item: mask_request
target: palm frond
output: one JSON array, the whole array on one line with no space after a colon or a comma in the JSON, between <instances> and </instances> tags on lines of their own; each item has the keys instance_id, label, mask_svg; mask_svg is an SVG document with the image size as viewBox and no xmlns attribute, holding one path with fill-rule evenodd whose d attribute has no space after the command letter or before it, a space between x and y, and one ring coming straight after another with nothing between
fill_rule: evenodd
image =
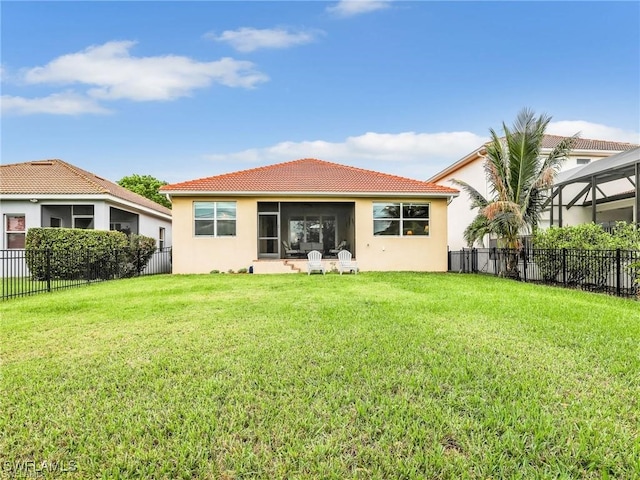
<instances>
[{"instance_id":1,"label":"palm frond","mask_svg":"<svg viewBox=\"0 0 640 480\"><path fill-rule=\"evenodd\" d=\"M482 209L490 202L473 187L466 182L456 179L451 179L450 182L459 187L466 192L471 201L471 209L479 208Z\"/></svg>"},{"instance_id":2,"label":"palm frond","mask_svg":"<svg viewBox=\"0 0 640 480\"><path fill-rule=\"evenodd\" d=\"M560 141L556 147L549 153L542 163L540 170L541 174L546 171L547 173L547 180L549 175L547 171L553 171L554 173L550 183L544 184L545 183L538 185L541 187L546 187L550 186L556 173L557 173L570 154L580 136L579 132L570 137L567 137Z\"/></svg>"},{"instance_id":3,"label":"palm frond","mask_svg":"<svg viewBox=\"0 0 640 480\"><path fill-rule=\"evenodd\" d=\"M463 237L468 247L472 247L477 242L480 247L484 247L484 238L489 234L493 233L491 229L491 225L487 218L483 215L479 213L467 227L463 233Z\"/></svg>"}]
</instances>

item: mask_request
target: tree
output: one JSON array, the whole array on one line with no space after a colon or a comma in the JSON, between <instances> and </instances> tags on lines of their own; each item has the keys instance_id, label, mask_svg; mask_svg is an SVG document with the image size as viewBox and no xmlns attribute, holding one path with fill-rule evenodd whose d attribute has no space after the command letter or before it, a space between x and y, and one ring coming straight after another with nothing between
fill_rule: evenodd
<instances>
[{"instance_id":1,"label":"tree","mask_svg":"<svg viewBox=\"0 0 640 480\"><path fill-rule=\"evenodd\" d=\"M464 238L470 246L477 242L481 243L484 236L488 234L497 236L500 246L515 250L521 246L520 238L521 234L534 232L539 221L547 191L578 138L578 134L565 138L545 157L541 156L542 142L551 117L544 114L536 117L533 111L525 108L518 115L512 129L503 123L503 137L499 136L494 130L490 129L491 140L486 144L486 153L484 167L489 187L491 198L486 198L473 187L465 182L455 179L451 181L462 188L470 197L473 209L478 209L477 216L464 232ZM508 258L505 275L518 278L517 261L517 254Z\"/></svg>"},{"instance_id":2,"label":"tree","mask_svg":"<svg viewBox=\"0 0 640 480\"><path fill-rule=\"evenodd\" d=\"M160 187L168 183L149 175L144 175L134 174L132 175L123 177L123 178L117 181L117 184L127 189L145 197L155 202L168 208L171 208L171 204L167 198L158 191Z\"/></svg>"}]
</instances>

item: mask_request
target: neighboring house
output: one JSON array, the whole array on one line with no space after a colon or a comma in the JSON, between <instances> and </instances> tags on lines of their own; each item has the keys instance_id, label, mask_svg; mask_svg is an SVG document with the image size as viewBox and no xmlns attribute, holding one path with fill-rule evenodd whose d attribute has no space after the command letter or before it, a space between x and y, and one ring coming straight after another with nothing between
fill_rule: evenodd
<instances>
[{"instance_id":1,"label":"neighboring house","mask_svg":"<svg viewBox=\"0 0 640 480\"><path fill-rule=\"evenodd\" d=\"M455 188L313 159L304 159L164 186L159 190L171 196L174 224L173 273L207 273L213 270L225 271L253 267L254 273L289 272L305 268L306 252L312 249L320 250L327 267L334 261L337 248L342 244L352 253L361 271L447 271L447 203L459 193ZM288 256L285 244L300 257Z\"/></svg>"},{"instance_id":2,"label":"neighboring house","mask_svg":"<svg viewBox=\"0 0 640 480\"><path fill-rule=\"evenodd\" d=\"M143 235L155 238L158 247L169 247L171 243L171 210L112 182L60 160L54 159L4 165L0 165L0 213L3 219L1 249L24 249L26 233L32 227L55 227L106 230L115 230Z\"/></svg>"},{"instance_id":3,"label":"neighboring house","mask_svg":"<svg viewBox=\"0 0 640 480\"><path fill-rule=\"evenodd\" d=\"M462 180L474 187L486 198L491 196L483 166L487 147L483 145L472 152L427 180L441 185L451 185L450 180L455 179ZM613 155L633 149L639 145L627 143L588 139L579 139L560 172L588 167ZM477 214L477 210L472 210L469 198L464 192L449 205L449 221L448 237L450 250L458 250L467 246L463 236L464 231ZM545 135L541 151L542 155L548 154L565 137L550 135ZM570 216L565 216L564 225L582 223L586 217L591 221L591 212L579 214L576 207ZM552 223L558 225L558 200L556 199L556 209L555 218L551 219L551 208L544 213L540 226L547 227ZM607 220L612 219L608 215Z\"/></svg>"}]
</instances>

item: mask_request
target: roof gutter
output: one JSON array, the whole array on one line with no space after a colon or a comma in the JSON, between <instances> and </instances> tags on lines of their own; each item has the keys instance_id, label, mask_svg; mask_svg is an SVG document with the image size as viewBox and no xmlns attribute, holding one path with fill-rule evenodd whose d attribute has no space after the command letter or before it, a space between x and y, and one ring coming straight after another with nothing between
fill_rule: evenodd
<instances>
[{"instance_id":1,"label":"roof gutter","mask_svg":"<svg viewBox=\"0 0 640 480\"><path fill-rule=\"evenodd\" d=\"M173 196L210 196L267 197L320 197L324 198L347 197L367 198L386 197L418 197L441 198L450 198L459 196L459 192L435 192L431 193L425 192L320 192L298 191L277 192L253 191L204 191L176 190L163 192L170 198Z\"/></svg>"}]
</instances>

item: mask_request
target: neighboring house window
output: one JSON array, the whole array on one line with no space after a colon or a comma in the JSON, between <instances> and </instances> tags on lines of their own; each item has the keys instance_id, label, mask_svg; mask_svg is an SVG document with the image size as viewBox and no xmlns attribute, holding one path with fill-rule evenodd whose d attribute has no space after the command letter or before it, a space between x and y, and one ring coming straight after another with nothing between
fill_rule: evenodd
<instances>
[{"instance_id":1,"label":"neighboring house window","mask_svg":"<svg viewBox=\"0 0 640 480\"><path fill-rule=\"evenodd\" d=\"M50 220L50 227L56 228L60 228L62 224L62 219L55 217L51 217Z\"/></svg>"},{"instance_id":2,"label":"neighboring house window","mask_svg":"<svg viewBox=\"0 0 640 480\"><path fill-rule=\"evenodd\" d=\"M587 158L578 158L577 161L577 165L584 165L589 164L591 160Z\"/></svg>"},{"instance_id":3,"label":"neighboring house window","mask_svg":"<svg viewBox=\"0 0 640 480\"><path fill-rule=\"evenodd\" d=\"M194 230L196 236L212 236L216 237L227 236L236 236L236 202L194 202Z\"/></svg>"},{"instance_id":4,"label":"neighboring house window","mask_svg":"<svg viewBox=\"0 0 640 480\"><path fill-rule=\"evenodd\" d=\"M399 203L373 203L373 212L374 235L405 236L412 236L417 235L424 236L429 235L429 204Z\"/></svg>"},{"instance_id":5,"label":"neighboring house window","mask_svg":"<svg viewBox=\"0 0 640 480\"><path fill-rule=\"evenodd\" d=\"M165 246L165 228L163 227L159 227L159 240L158 245L160 250L163 250Z\"/></svg>"},{"instance_id":6,"label":"neighboring house window","mask_svg":"<svg viewBox=\"0 0 640 480\"><path fill-rule=\"evenodd\" d=\"M94 205L72 205L72 222L73 228L80 229L94 229Z\"/></svg>"},{"instance_id":7,"label":"neighboring house window","mask_svg":"<svg viewBox=\"0 0 640 480\"><path fill-rule=\"evenodd\" d=\"M26 225L25 220L25 214L16 214L14 215L5 215L6 238L5 241L6 248L11 249L21 249L25 248Z\"/></svg>"}]
</instances>

